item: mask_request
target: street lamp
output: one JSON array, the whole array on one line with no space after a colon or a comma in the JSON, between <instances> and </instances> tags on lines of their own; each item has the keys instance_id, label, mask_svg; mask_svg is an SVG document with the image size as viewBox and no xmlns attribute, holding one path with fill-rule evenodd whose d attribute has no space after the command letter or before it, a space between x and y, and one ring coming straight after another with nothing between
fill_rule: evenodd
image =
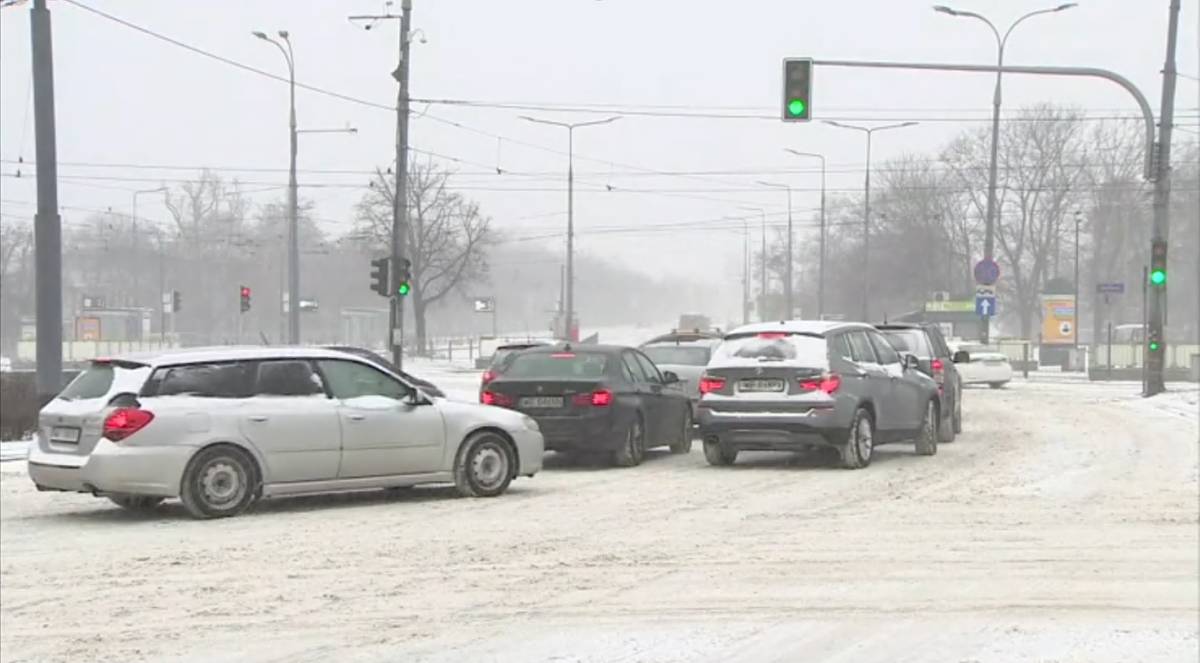
<instances>
[{"instance_id":1,"label":"street lamp","mask_svg":"<svg viewBox=\"0 0 1200 663\"><path fill-rule=\"evenodd\" d=\"M1001 98L1001 72L997 71L994 91L988 191L985 222L984 261L993 260L996 210L996 198L998 159L998 140ZM1017 25L1032 16L1059 12L1075 7L1078 3L1070 2L1053 7L1029 12L1014 21L1002 36L994 24L984 16L974 12L956 10L944 5L934 5L934 11L956 17L964 17L977 19L988 25L995 37L998 49L997 64L1003 68L1004 52L1008 38ZM990 317L984 316L981 322L981 341L986 344L989 338Z\"/></svg>"},{"instance_id":2,"label":"street lamp","mask_svg":"<svg viewBox=\"0 0 1200 663\"><path fill-rule=\"evenodd\" d=\"M576 128L606 124L618 120L619 116L610 117L602 120L572 123L561 122L536 118L527 116L518 116L522 119L530 122L566 128L568 132L568 207L566 261L566 280L564 310L564 336L570 340L577 340L572 337L574 314L574 262L573 258L574 248L573 204L573 133Z\"/></svg>"},{"instance_id":3,"label":"street lamp","mask_svg":"<svg viewBox=\"0 0 1200 663\"><path fill-rule=\"evenodd\" d=\"M827 228L826 223L826 160L822 154L798 151L790 148L784 148L786 152L803 157L811 157L819 159L821 164L820 228L819 266L817 308L818 319L822 319L824 311L826 249Z\"/></svg>"},{"instance_id":4,"label":"street lamp","mask_svg":"<svg viewBox=\"0 0 1200 663\"><path fill-rule=\"evenodd\" d=\"M758 312L760 321L765 321L765 306L767 295L766 254L767 250L766 227L766 217L764 208L740 206L739 209L747 211L758 211L761 217L761 238L762 242L761 247L760 274L760 299L758 305Z\"/></svg>"},{"instance_id":5,"label":"street lamp","mask_svg":"<svg viewBox=\"0 0 1200 663\"><path fill-rule=\"evenodd\" d=\"M827 124L841 128L863 132L866 136L865 196L863 230L864 255L862 269L863 273L862 288L862 322L869 322L870 276L870 262L869 243L870 221L870 186L872 134L876 131L902 128L916 125L919 122L911 121L874 127L866 127L841 123L836 121L826 120Z\"/></svg>"},{"instance_id":6,"label":"street lamp","mask_svg":"<svg viewBox=\"0 0 1200 663\"><path fill-rule=\"evenodd\" d=\"M291 345L300 343L299 292L298 199L296 170L297 150L297 125L295 103L295 80L294 55L288 32L284 29L277 32L282 43L259 31L252 32L253 36L275 45L283 55L289 70L289 125L290 147L288 196L289 219L288 230L288 341Z\"/></svg>"},{"instance_id":7,"label":"street lamp","mask_svg":"<svg viewBox=\"0 0 1200 663\"><path fill-rule=\"evenodd\" d=\"M790 319L794 313L793 288L793 227L792 204L792 189L789 184L767 182L759 180L756 183L762 186L785 189L787 193L787 203L788 211L784 290L785 308L784 319Z\"/></svg>"},{"instance_id":8,"label":"street lamp","mask_svg":"<svg viewBox=\"0 0 1200 663\"><path fill-rule=\"evenodd\" d=\"M136 273L140 268L140 262L138 254L138 225L137 202L138 195L164 192L168 191L168 187L164 186L159 186L154 188L139 190L132 192L131 216L132 218L132 240L131 255L133 267L135 271L135 285L134 289L135 301L135 306L141 305L138 297L140 280L137 278ZM162 279L160 277L160 298L163 293L161 292L163 287ZM159 243L160 249L160 266L162 261L161 249L162 245L160 239Z\"/></svg>"}]
</instances>

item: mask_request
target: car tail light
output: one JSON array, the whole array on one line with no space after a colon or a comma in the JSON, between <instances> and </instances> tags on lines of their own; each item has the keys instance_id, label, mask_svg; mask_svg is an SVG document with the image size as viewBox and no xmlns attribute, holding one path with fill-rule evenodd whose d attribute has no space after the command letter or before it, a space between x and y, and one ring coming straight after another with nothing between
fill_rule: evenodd
<instances>
[{"instance_id":1,"label":"car tail light","mask_svg":"<svg viewBox=\"0 0 1200 663\"><path fill-rule=\"evenodd\" d=\"M722 377L705 375L700 378L699 383L699 390L701 394L705 394L719 391L725 387L726 379Z\"/></svg>"},{"instance_id":2,"label":"car tail light","mask_svg":"<svg viewBox=\"0 0 1200 663\"><path fill-rule=\"evenodd\" d=\"M787 334L782 332L761 332L756 335L757 338L770 340L786 338Z\"/></svg>"},{"instance_id":3,"label":"car tail light","mask_svg":"<svg viewBox=\"0 0 1200 663\"><path fill-rule=\"evenodd\" d=\"M841 380L840 375L835 373L827 373L818 377L808 378L801 378L799 384L802 391L808 392L821 391L827 394L832 394L840 388Z\"/></svg>"},{"instance_id":4,"label":"car tail light","mask_svg":"<svg viewBox=\"0 0 1200 663\"><path fill-rule=\"evenodd\" d=\"M593 392L577 394L572 397L572 404L579 406L608 407L613 403L614 397L613 393L609 390L605 389L601 389Z\"/></svg>"},{"instance_id":5,"label":"car tail light","mask_svg":"<svg viewBox=\"0 0 1200 663\"><path fill-rule=\"evenodd\" d=\"M117 408L105 420L103 424L103 436L113 442L124 440L149 424L155 418L151 411L134 408Z\"/></svg>"},{"instance_id":6,"label":"car tail light","mask_svg":"<svg viewBox=\"0 0 1200 663\"><path fill-rule=\"evenodd\" d=\"M480 396L481 403L488 405L493 405L503 407L512 406L514 402L513 398L505 394L489 391L483 391Z\"/></svg>"},{"instance_id":7,"label":"car tail light","mask_svg":"<svg viewBox=\"0 0 1200 663\"><path fill-rule=\"evenodd\" d=\"M945 376L944 369L944 365L941 359L933 358L931 362L932 377L941 389L944 383Z\"/></svg>"},{"instance_id":8,"label":"car tail light","mask_svg":"<svg viewBox=\"0 0 1200 663\"><path fill-rule=\"evenodd\" d=\"M566 352L561 352L559 353L552 353L550 358L561 359L568 359L573 358L576 356L574 353Z\"/></svg>"},{"instance_id":9,"label":"car tail light","mask_svg":"<svg viewBox=\"0 0 1200 663\"><path fill-rule=\"evenodd\" d=\"M489 370L485 370L482 375L482 384L487 384L496 379L497 375L496 371Z\"/></svg>"}]
</instances>

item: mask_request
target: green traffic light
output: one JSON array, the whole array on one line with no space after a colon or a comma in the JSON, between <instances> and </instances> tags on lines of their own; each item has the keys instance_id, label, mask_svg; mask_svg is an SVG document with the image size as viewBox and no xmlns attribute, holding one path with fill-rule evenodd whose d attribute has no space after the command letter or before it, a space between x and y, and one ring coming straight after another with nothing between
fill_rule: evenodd
<instances>
[{"instance_id":1,"label":"green traffic light","mask_svg":"<svg viewBox=\"0 0 1200 663\"><path fill-rule=\"evenodd\" d=\"M401 283L398 287L397 293L401 296L406 296L411 292L411 288L409 283Z\"/></svg>"},{"instance_id":2,"label":"green traffic light","mask_svg":"<svg viewBox=\"0 0 1200 663\"><path fill-rule=\"evenodd\" d=\"M1158 269L1151 272L1149 278L1152 285L1160 286L1166 284L1167 276L1165 270Z\"/></svg>"},{"instance_id":3,"label":"green traffic light","mask_svg":"<svg viewBox=\"0 0 1200 663\"><path fill-rule=\"evenodd\" d=\"M1149 350L1153 352L1157 352L1160 348L1160 344L1156 341L1151 341L1149 344Z\"/></svg>"},{"instance_id":4,"label":"green traffic light","mask_svg":"<svg viewBox=\"0 0 1200 663\"><path fill-rule=\"evenodd\" d=\"M802 99L793 99L788 102L787 108L790 115L795 116L801 116L805 113L806 105Z\"/></svg>"}]
</instances>

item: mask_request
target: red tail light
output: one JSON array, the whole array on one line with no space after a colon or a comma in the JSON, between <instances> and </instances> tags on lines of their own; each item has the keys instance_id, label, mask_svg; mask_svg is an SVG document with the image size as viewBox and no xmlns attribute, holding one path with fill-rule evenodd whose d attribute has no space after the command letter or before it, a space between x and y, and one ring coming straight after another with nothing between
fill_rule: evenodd
<instances>
[{"instance_id":1,"label":"red tail light","mask_svg":"<svg viewBox=\"0 0 1200 663\"><path fill-rule=\"evenodd\" d=\"M577 406L584 406L605 407L609 406L613 403L614 397L613 393L606 389L602 389L589 393L585 393L577 394L572 397L572 403Z\"/></svg>"},{"instance_id":2,"label":"red tail light","mask_svg":"<svg viewBox=\"0 0 1200 663\"><path fill-rule=\"evenodd\" d=\"M944 381L944 365L941 359L933 358L931 362L932 377L939 386L943 385Z\"/></svg>"},{"instance_id":3,"label":"red tail light","mask_svg":"<svg viewBox=\"0 0 1200 663\"><path fill-rule=\"evenodd\" d=\"M492 381L497 377L497 372L490 370L485 370L482 375L482 383L486 385Z\"/></svg>"},{"instance_id":4,"label":"red tail light","mask_svg":"<svg viewBox=\"0 0 1200 663\"><path fill-rule=\"evenodd\" d=\"M701 394L705 394L715 392L724 388L726 383L726 379L722 377L704 375L700 378L699 385L699 390Z\"/></svg>"},{"instance_id":5,"label":"red tail light","mask_svg":"<svg viewBox=\"0 0 1200 663\"><path fill-rule=\"evenodd\" d=\"M827 394L832 394L840 388L841 380L840 375L835 373L827 373L815 378L807 378L801 379L799 383L801 390L806 392L821 391Z\"/></svg>"},{"instance_id":6,"label":"red tail light","mask_svg":"<svg viewBox=\"0 0 1200 663\"><path fill-rule=\"evenodd\" d=\"M113 442L124 440L149 424L155 418L151 411L134 408L117 408L105 420L103 424L103 436Z\"/></svg>"},{"instance_id":7,"label":"red tail light","mask_svg":"<svg viewBox=\"0 0 1200 663\"><path fill-rule=\"evenodd\" d=\"M513 398L505 394L489 391L483 391L480 396L481 403L489 405L493 405L501 407L513 406L514 402Z\"/></svg>"}]
</instances>

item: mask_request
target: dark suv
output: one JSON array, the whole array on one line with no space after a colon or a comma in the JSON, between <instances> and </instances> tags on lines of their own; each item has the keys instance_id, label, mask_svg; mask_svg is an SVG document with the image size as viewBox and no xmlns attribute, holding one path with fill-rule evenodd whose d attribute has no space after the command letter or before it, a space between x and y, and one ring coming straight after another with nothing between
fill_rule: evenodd
<instances>
[{"instance_id":1,"label":"dark suv","mask_svg":"<svg viewBox=\"0 0 1200 663\"><path fill-rule=\"evenodd\" d=\"M730 332L716 349L700 381L701 397L696 411L706 458L711 465L730 465L742 450L803 450L814 447L836 448L844 468L862 468L870 463L876 445L915 439L917 454L935 455L939 438L940 400L935 382L919 370L917 357L902 356L877 329L862 323L791 321L747 325Z\"/></svg>"},{"instance_id":2,"label":"dark suv","mask_svg":"<svg viewBox=\"0 0 1200 663\"><path fill-rule=\"evenodd\" d=\"M962 429L962 381L955 364L969 360L965 352L952 353L939 327L931 323L886 323L875 325L901 354L913 354L920 362L920 370L937 382L941 404L940 411L944 417L940 428L942 442L951 443Z\"/></svg>"}]
</instances>

